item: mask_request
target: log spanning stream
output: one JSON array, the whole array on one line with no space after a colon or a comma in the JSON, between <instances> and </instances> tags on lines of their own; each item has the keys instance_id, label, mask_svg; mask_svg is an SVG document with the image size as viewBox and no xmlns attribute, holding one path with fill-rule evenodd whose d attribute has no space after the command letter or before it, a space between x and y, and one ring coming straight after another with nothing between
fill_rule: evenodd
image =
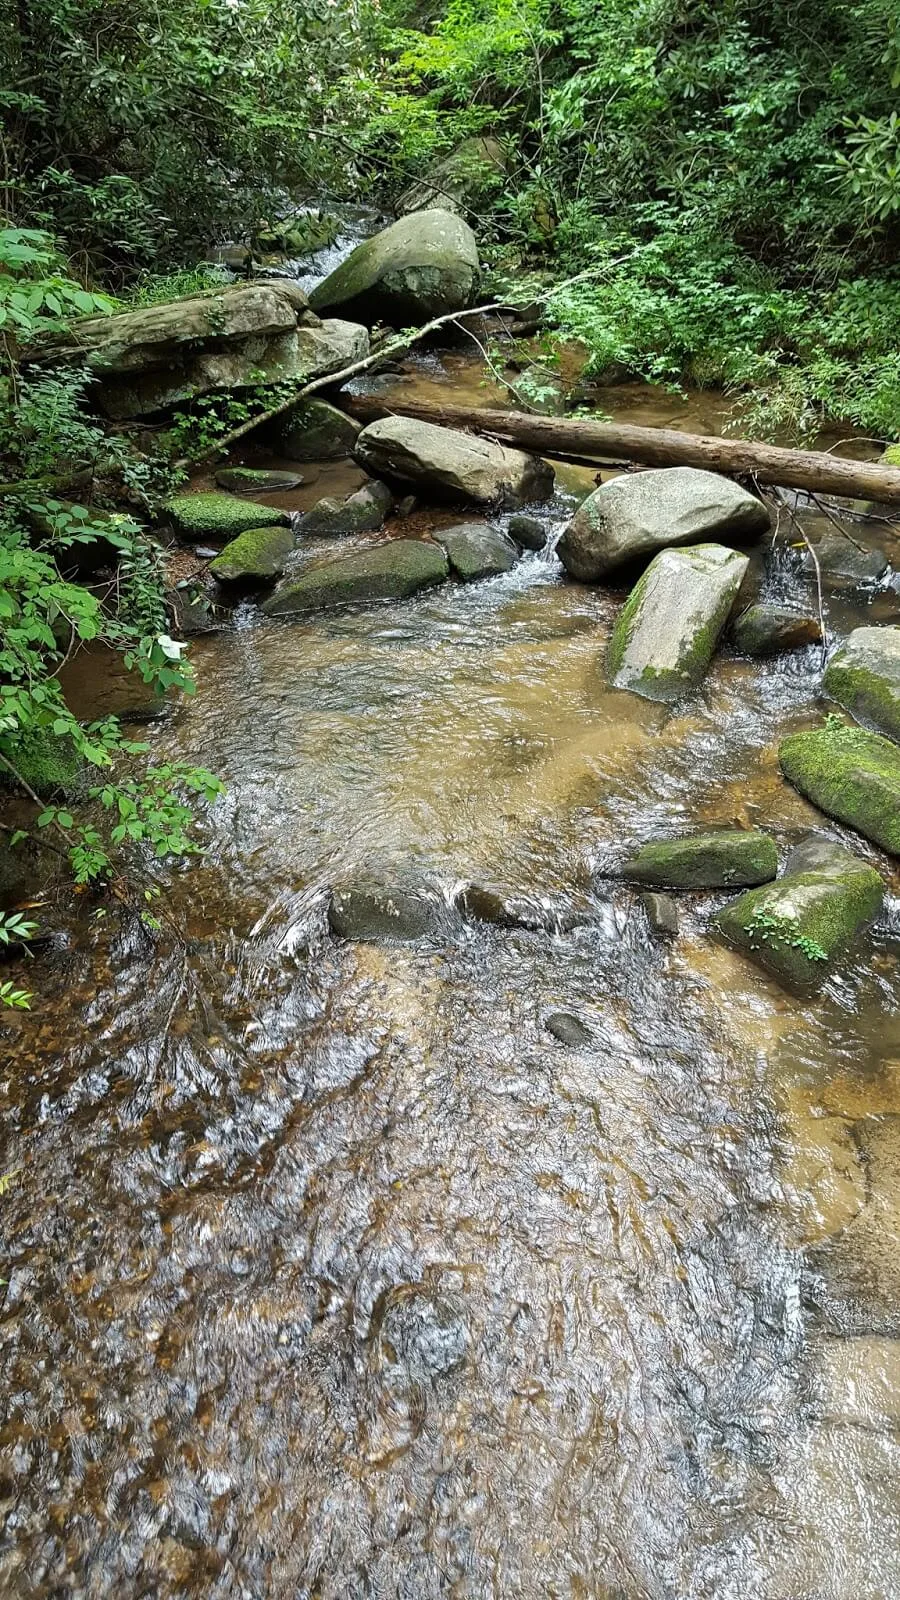
<instances>
[{"instance_id":1,"label":"log spanning stream","mask_svg":"<svg viewBox=\"0 0 900 1600\"><path fill-rule=\"evenodd\" d=\"M721 653L701 693L674 711L607 688L599 665L618 597L565 582L550 552L493 581L430 591L412 601L292 623L265 621L251 605L193 647L201 690L146 729L155 755L189 756L221 772L229 794L209 815L204 862L170 877L169 908L187 930L185 946L84 919L42 974L36 1010L8 1021L3 1077L2 1377L0 1593L52 1600L400 1600L880 1600L900 1594L897 1489L900 1454L900 1034L897 925L890 912L815 1000L798 1001L708 934L712 895L685 898L679 940L655 944L633 891L601 875L618 850L668 826L764 824L785 849L821 820L778 776L776 739L820 715L816 649L753 665ZM330 886L373 865L451 890L473 874L580 911L574 932L506 930L470 922L410 946L338 943L325 930ZM897 618L897 594L887 586L874 598L839 589L828 597L832 626ZM428 356L408 369L407 389L464 388L463 366ZM71 692L102 712L118 692L90 662ZM353 480L353 468L323 466L317 483L283 499L293 509ZM545 1026L561 1010L578 1016L590 1038L564 1045ZM562 525L580 488L578 472L561 475L551 514ZM769 561L771 592L799 592L793 571ZM883 525L853 535L898 554L895 532ZM426 506L406 525L423 531L449 515ZM895 893L887 858L860 844Z\"/></svg>"}]
</instances>

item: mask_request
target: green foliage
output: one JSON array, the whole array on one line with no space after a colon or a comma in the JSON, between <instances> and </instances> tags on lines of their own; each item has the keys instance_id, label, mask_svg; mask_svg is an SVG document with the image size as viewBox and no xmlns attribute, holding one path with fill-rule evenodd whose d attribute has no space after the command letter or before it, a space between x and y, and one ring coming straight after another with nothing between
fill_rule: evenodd
<instances>
[{"instance_id":1,"label":"green foliage","mask_svg":"<svg viewBox=\"0 0 900 1600\"><path fill-rule=\"evenodd\" d=\"M800 934L788 918L766 910L757 904L746 924L746 931L751 937L751 948L758 948L762 945L787 945L798 950L811 962L824 962L828 960L828 954L818 941L807 935Z\"/></svg>"}]
</instances>

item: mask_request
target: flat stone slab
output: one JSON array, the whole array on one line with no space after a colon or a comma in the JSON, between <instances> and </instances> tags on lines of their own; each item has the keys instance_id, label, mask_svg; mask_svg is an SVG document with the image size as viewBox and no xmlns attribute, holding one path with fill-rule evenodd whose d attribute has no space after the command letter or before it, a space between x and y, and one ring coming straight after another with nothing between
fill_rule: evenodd
<instances>
[{"instance_id":1,"label":"flat stone slab","mask_svg":"<svg viewBox=\"0 0 900 1600\"><path fill-rule=\"evenodd\" d=\"M900 747L881 735L846 725L835 716L823 726L788 736L779 746L778 757L784 777L820 810L849 826L893 855L900 855Z\"/></svg>"},{"instance_id":2,"label":"flat stone slab","mask_svg":"<svg viewBox=\"0 0 900 1600\"><path fill-rule=\"evenodd\" d=\"M546 499L552 493L554 477L552 469L540 459L479 436L400 416L381 419L362 430L357 440L356 455L361 464L373 474L420 485L453 500L510 507Z\"/></svg>"},{"instance_id":3,"label":"flat stone slab","mask_svg":"<svg viewBox=\"0 0 900 1600\"><path fill-rule=\"evenodd\" d=\"M557 546L557 554L570 575L582 582L598 582L626 564L652 556L661 549L715 541L743 544L760 538L771 526L767 506L726 477L692 468L679 467L622 475L601 486L582 503Z\"/></svg>"},{"instance_id":4,"label":"flat stone slab","mask_svg":"<svg viewBox=\"0 0 900 1600\"><path fill-rule=\"evenodd\" d=\"M222 467L215 472L215 481L219 488L231 493L274 493L291 490L301 485L305 481L300 473L274 469L263 469L243 467Z\"/></svg>"},{"instance_id":5,"label":"flat stone slab","mask_svg":"<svg viewBox=\"0 0 900 1600\"><path fill-rule=\"evenodd\" d=\"M434 538L446 551L453 570L462 581L471 581L499 575L511 570L518 560L518 552L514 546L503 534L486 522L467 522L454 527L435 531Z\"/></svg>"},{"instance_id":6,"label":"flat stone slab","mask_svg":"<svg viewBox=\"0 0 900 1600\"><path fill-rule=\"evenodd\" d=\"M329 610L345 605L406 598L420 590L444 582L449 574L446 554L437 545L411 540L393 540L301 573L297 577L287 576L261 609L271 616Z\"/></svg>"},{"instance_id":7,"label":"flat stone slab","mask_svg":"<svg viewBox=\"0 0 900 1600\"><path fill-rule=\"evenodd\" d=\"M862 723L873 727L895 740L900 740L900 628L886 627L856 628L828 662L824 675L824 686L828 694Z\"/></svg>"},{"instance_id":8,"label":"flat stone slab","mask_svg":"<svg viewBox=\"0 0 900 1600\"><path fill-rule=\"evenodd\" d=\"M778 854L774 841L766 834L756 830L722 829L687 837L647 841L622 867L623 875L638 882L667 887L702 889L757 885L775 878L778 867Z\"/></svg>"},{"instance_id":9,"label":"flat stone slab","mask_svg":"<svg viewBox=\"0 0 900 1600\"><path fill-rule=\"evenodd\" d=\"M651 700L671 702L697 686L706 672L748 566L748 558L722 545L700 544L687 549L667 549L656 556L628 598L615 623L609 645L607 665L610 682L617 687L629 689Z\"/></svg>"},{"instance_id":10,"label":"flat stone slab","mask_svg":"<svg viewBox=\"0 0 900 1600\"><path fill-rule=\"evenodd\" d=\"M883 904L883 883L877 871L847 850L827 840L814 839L798 847L787 860L784 875L775 882L750 890L717 914L715 924L727 942L746 953L790 988L804 990L819 988L835 964L861 930L877 916Z\"/></svg>"}]
</instances>

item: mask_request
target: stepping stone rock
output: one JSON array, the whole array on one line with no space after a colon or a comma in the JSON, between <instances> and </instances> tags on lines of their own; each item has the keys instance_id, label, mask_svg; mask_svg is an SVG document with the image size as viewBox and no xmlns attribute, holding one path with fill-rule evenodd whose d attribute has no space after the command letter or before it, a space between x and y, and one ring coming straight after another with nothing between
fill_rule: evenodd
<instances>
[{"instance_id":1,"label":"stepping stone rock","mask_svg":"<svg viewBox=\"0 0 900 1600\"><path fill-rule=\"evenodd\" d=\"M802 613L785 606L767 602L759 602L748 607L735 621L731 630L732 643L740 653L755 657L764 657L805 647L821 642L821 628L818 618L808 613Z\"/></svg>"},{"instance_id":2,"label":"stepping stone rock","mask_svg":"<svg viewBox=\"0 0 900 1600\"><path fill-rule=\"evenodd\" d=\"M593 1036L586 1026L574 1015L566 1012L555 1012L547 1017L544 1024L547 1031L560 1042L573 1048L577 1048L589 1045L593 1042Z\"/></svg>"},{"instance_id":3,"label":"stepping stone rock","mask_svg":"<svg viewBox=\"0 0 900 1600\"><path fill-rule=\"evenodd\" d=\"M783 775L814 805L894 855L900 855L900 748L883 736L843 724L835 716L822 727L789 736L780 745L778 755Z\"/></svg>"},{"instance_id":4,"label":"stepping stone rock","mask_svg":"<svg viewBox=\"0 0 900 1600\"><path fill-rule=\"evenodd\" d=\"M808 535L815 551L823 581L831 587L870 586L879 582L888 570L889 560L884 551L878 548L860 548L847 537L829 527L819 537L815 537L815 530L809 530ZM811 577L815 578L815 565L805 545L800 553L801 569Z\"/></svg>"},{"instance_id":5,"label":"stepping stone rock","mask_svg":"<svg viewBox=\"0 0 900 1600\"><path fill-rule=\"evenodd\" d=\"M748 566L748 558L722 546L706 544L687 549L665 550L655 557L631 593L614 626L608 650L608 673L611 683L656 701L671 702L698 685L706 672Z\"/></svg>"},{"instance_id":6,"label":"stepping stone rock","mask_svg":"<svg viewBox=\"0 0 900 1600\"><path fill-rule=\"evenodd\" d=\"M535 551L542 551L547 541L547 530L544 524L538 519L523 513L517 513L510 518L507 527L508 534L520 548Z\"/></svg>"},{"instance_id":7,"label":"stepping stone rock","mask_svg":"<svg viewBox=\"0 0 900 1600\"><path fill-rule=\"evenodd\" d=\"M804 990L818 988L861 929L875 919L883 904L883 883L877 871L844 848L826 839L814 838L792 851L782 877L773 883L749 891L718 913L714 922L727 942L749 955L789 987Z\"/></svg>"},{"instance_id":8,"label":"stepping stone rock","mask_svg":"<svg viewBox=\"0 0 900 1600\"><path fill-rule=\"evenodd\" d=\"M274 493L291 490L301 485L304 480L300 474L281 470L240 467L218 469L215 475L215 480L218 487L226 491L237 493Z\"/></svg>"},{"instance_id":9,"label":"stepping stone rock","mask_svg":"<svg viewBox=\"0 0 900 1600\"><path fill-rule=\"evenodd\" d=\"M245 498L219 492L197 492L175 496L166 504L165 511L180 536L185 539L202 541L219 539L230 540L247 531L272 526L289 526L291 519L287 512Z\"/></svg>"},{"instance_id":10,"label":"stepping stone rock","mask_svg":"<svg viewBox=\"0 0 900 1600\"><path fill-rule=\"evenodd\" d=\"M722 829L684 838L652 840L643 845L622 867L623 875L639 882L691 889L705 889L755 885L774 879L778 868L778 855L774 841L763 832Z\"/></svg>"},{"instance_id":11,"label":"stepping stone rock","mask_svg":"<svg viewBox=\"0 0 900 1600\"><path fill-rule=\"evenodd\" d=\"M299 533L306 536L335 537L378 531L383 525L393 506L393 496L385 484L375 481L365 485L343 501L330 497L323 498L302 517L299 526Z\"/></svg>"},{"instance_id":12,"label":"stepping stone rock","mask_svg":"<svg viewBox=\"0 0 900 1600\"><path fill-rule=\"evenodd\" d=\"M229 542L210 564L209 570L218 581L228 583L243 583L264 582L281 576L296 545L292 530L278 527L251 529Z\"/></svg>"},{"instance_id":13,"label":"stepping stone rock","mask_svg":"<svg viewBox=\"0 0 900 1600\"><path fill-rule=\"evenodd\" d=\"M403 417L388 417L369 425L358 435L356 457L370 473L423 486L450 499L488 505L513 506L548 498L553 488L553 470L538 458L471 434Z\"/></svg>"},{"instance_id":14,"label":"stepping stone rock","mask_svg":"<svg viewBox=\"0 0 900 1600\"><path fill-rule=\"evenodd\" d=\"M510 541L500 532L486 522L469 522L447 529L435 531L434 538L446 551L453 571L464 581L471 581L504 573L512 569L518 558L518 553Z\"/></svg>"},{"instance_id":15,"label":"stepping stone rock","mask_svg":"<svg viewBox=\"0 0 900 1600\"><path fill-rule=\"evenodd\" d=\"M435 931L440 922L441 907L438 901L416 891L395 886L372 883L361 883L334 891L328 913L330 929L337 937L362 942L412 942Z\"/></svg>"},{"instance_id":16,"label":"stepping stone rock","mask_svg":"<svg viewBox=\"0 0 900 1600\"><path fill-rule=\"evenodd\" d=\"M321 400L308 400L301 403L290 411L277 428L275 439L278 452L288 459L297 462L337 460L352 455L361 429L360 424L329 403Z\"/></svg>"},{"instance_id":17,"label":"stepping stone rock","mask_svg":"<svg viewBox=\"0 0 900 1600\"><path fill-rule=\"evenodd\" d=\"M480 270L477 246L473 232L462 218L442 208L411 213L357 246L338 268L317 286L310 297L311 308L318 313L335 308L369 323L378 319L401 329L450 312L462 310L470 303Z\"/></svg>"},{"instance_id":18,"label":"stepping stone rock","mask_svg":"<svg viewBox=\"0 0 900 1600\"><path fill-rule=\"evenodd\" d=\"M508 929L522 929L528 931L568 932L580 924L582 918L566 909L552 906L524 895L509 894L502 890L484 884L470 883L457 895L456 904L462 912L477 921Z\"/></svg>"},{"instance_id":19,"label":"stepping stone rock","mask_svg":"<svg viewBox=\"0 0 900 1600\"><path fill-rule=\"evenodd\" d=\"M272 616L328 610L345 605L407 598L422 589L444 582L449 574L446 555L437 545L411 540L393 540L293 576L287 576L261 609Z\"/></svg>"},{"instance_id":20,"label":"stepping stone rock","mask_svg":"<svg viewBox=\"0 0 900 1600\"><path fill-rule=\"evenodd\" d=\"M900 740L900 627L862 627L853 631L829 661L824 674L824 686L828 694L862 723L872 726L896 740Z\"/></svg>"},{"instance_id":21,"label":"stepping stone rock","mask_svg":"<svg viewBox=\"0 0 900 1600\"><path fill-rule=\"evenodd\" d=\"M640 900L646 915L651 933L658 939L672 939L678 936L679 928L679 920L677 903L670 895L650 892L641 895Z\"/></svg>"},{"instance_id":22,"label":"stepping stone rock","mask_svg":"<svg viewBox=\"0 0 900 1600\"><path fill-rule=\"evenodd\" d=\"M771 525L767 506L726 477L692 468L680 467L623 475L601 486L582 503L557 546L557 554L570 575L582 582L598 582L627 563L651 556L661 549L703 543L711 539L741 544L761 538Z\"/></svg>"}]
</instances>

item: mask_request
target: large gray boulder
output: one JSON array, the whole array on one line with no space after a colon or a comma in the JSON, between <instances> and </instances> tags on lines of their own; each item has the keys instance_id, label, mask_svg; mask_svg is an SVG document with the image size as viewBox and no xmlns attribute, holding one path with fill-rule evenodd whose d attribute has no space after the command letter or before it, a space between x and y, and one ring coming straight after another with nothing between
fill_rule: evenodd
<instances>
[{"instance_id":1,"label":"large gray boulder","mask_svg":"<svg viewBox=\"0 0 900 1600\"><path fill-rule=\"evenodd\" d=\"M841 846L823 838L813 838L795 849L786 862L784 875L775 882L745 893L716 916L716 925L726 940L753 958L791 988L814 989L820 986L839 957L863 927L878 915L883 902L883 883L877 871Z\"/></svg>"},{"instance_id":2,"label":"large gray boulder","mask_svg":"<svg viewBox=\"0 0 900 1600\"><path fill-rule=\"evenodd\" d=\"M501 532L485 522L467 522L450 528L435 530L433 537L446 551L452 568L456 575L465 582L499 575L512 569L518 559L518 550Z\"/></svg>"},{"instance_id":3,"label":"large gray boulder","mask_svg":"<svg viewBox=\"0 0 900 1600\"><path fill-rule=\"evenodd\" d=\"M770 516L764 504L728 478L687 466L619 476L600 487L582 503L557 546L557 552L568 573L581 582L597 582L626 564L647 557L664 548L688 545L714 540L740 544L758 539L769 529Z\"/></svg>"},{"instance_id":4,"label":"large gray boulder","mask_svg":"<svg viewBox=\"0 0 900 1600\"><path fill-rule=\"evenodd\" d=\"M269 615L300 614L334 609L343 605L407 598L419 590L445 581L448 575L447 555L436 545L413 540L391 540L344 558L286 577L261 609Z\"/></svg>"},{"instance_id":5,"label":"large gray boulder","mask_svg":"<svg viewBox=\"0 0 900 1600\"><path fill-rule=\"evenodd\" d=\"M507 170L506 158L500 142L489 135L468 137L445 157L433 166L427 176L413 184L401 195L397 208L402 214L436 207L451 212L465 212L495 190Z\"/></svg>"},{"instance_id":6,"label":"large gray boulder","mask_svg":"<svg viewBox=\"0 0 900 1600\"><path fill-rule=\"evenodd\" d=\"M447 498L489 505L513 506L548 498L553 488L553 470L540 459L479 436L399 416L384 418L364 428L357 439L356 454L361 464L373 474L420 485Z\"/></svg>"},{"instance_id":7,"label":"large gray boulder","mask_svg":"<svg viewBox=\"0 0 900 1600\"><path fill-rule=\"evenodd\" d=\"M829 661L824 676L824 685L829 695L848 710L858 721L872 726L900 742L900 627L861 627L853 631Z\"/></svg>"},{"instance_id":8,"label":"large gray boulder","mask_svg":"<svg viewBox=\"0 0 900 1600\"><path fill-rule=\"evenodd\" d=\"M312 399L301 402L290 410L276 426L274 440L278 452L289 460L298 462L334 460L352 455L361 425L336 407L322 400Z\"/></svg>"},{"instance_id":9,"label":"large gray boulder","mask_svg":"<svg viewBox=\"0 0 900 1600\"><path fill-rule=\"evenodd\" d=\"M649 699L670 702L696 686L704 676L748 566L748 558L721 545L707 544L685 549L664 550L655 557L631 593L614 626L608 653L608 675L615 687L631 689Z\"/></svg>"},{"instance_id":10,"label":"large gray boulder","mask_svg":"<svg viewBox=\"0 0 900 1600\"><path fill-rule=\"evenodd\" d=\"M309 311L304 293L288 280L244 285L137 311L79 321L64 339L31 347L24 353L27 362L79 362L97 377L91 399L111 418L130 418L150 414L209 392L259 386L260 381L306 381L341 369L368 354L368 331L361 325L335 319L323 323Z\"/></svg>"},{"instance_id":11,"label":"large gray boulder","mask_svg":"<svg viewBox=\"0 0 900 1600\"><path fill-rule=\"evenodd\" d=\"M475 236L462 218L445 209L415 211L356 247L349 257L314 290L309 301L316 312L336 309L370 323L376 319L401 328L466 308L471 303L480 268Z\"/></svg>"}]
</instances>

